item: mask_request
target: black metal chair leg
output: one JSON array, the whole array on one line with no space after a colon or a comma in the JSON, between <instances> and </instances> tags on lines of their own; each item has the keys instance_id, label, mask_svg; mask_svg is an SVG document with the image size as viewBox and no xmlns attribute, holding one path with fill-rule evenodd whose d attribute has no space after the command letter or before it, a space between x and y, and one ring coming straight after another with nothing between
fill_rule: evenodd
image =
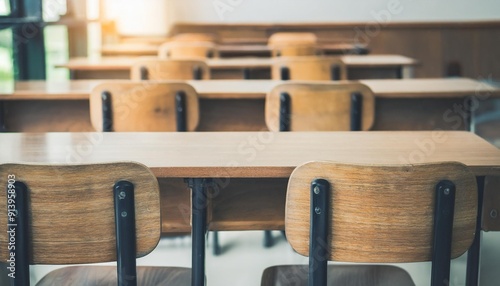
<instances>
[{"instance_id":1,"label":"black metal chair leg","mask_svg":"<svg viewBox=\"0 0 500 286\"><path fill-rule=\"evenodd\" d=\"M274 240L272 234L273 233L269 230L265 230L264 233L264 247L268 248L273 246L274 244Z\"/></svg>"},{"instance_id":2,"label":"black metal chair leg","mask_svg":"<svg viewBox=\"0 0 500 286\"><path fill-rule=\"evenodd\" d=\"M212 232L213 236L212 240L213 244L213 255L216 256L220 255L221 253L221 249L218 236L218 231L214 231Z\"/></svg>"}]
</instances>

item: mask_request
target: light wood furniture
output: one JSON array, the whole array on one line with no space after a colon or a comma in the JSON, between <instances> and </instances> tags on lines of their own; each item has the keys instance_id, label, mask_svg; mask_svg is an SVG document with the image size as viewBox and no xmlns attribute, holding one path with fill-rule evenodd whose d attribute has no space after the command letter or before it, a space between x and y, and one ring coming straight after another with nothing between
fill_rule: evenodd
<instances>
[{"instance_id":1,"label":"light wood furniture","mask_svg":"<svg viewBox=\"0 0 500 286\"><path fill-rule=\"evenodd\" d=\"M355 129L364 130L369 130L373 124L375 116L375 99L373 93L367 86L357 83L323 84L291 83L284 83L275 87L267 94L265 110L266 124L270 131L280 131L280 127L283 125L282 116L286 117L287 131L346 131L353 130L353 117L357 120ZM286 115L283 114L284 105L288 105ZM359 106L359 110L355 110L355 105ZM353 116L353 112L357 113Z\"/></svg>"},{"instance_id":2,"label":"light wood furniture","mask_svg":"<svg viewBox=\"0 0 500 286\"><path fill-rule=\"evenodd\" d=\"M275 33L269 37L268 45L272 51L272 56L275 57L304 56L310 56L317 55L317 51L316 47L317 43L317 37L312 33Z\"/></svg>"},{"instance_id":3,"label":"light wood furniture","mask_svg":"<svg viewBox=\"0 0 500 286\"><path fill-rule=\"evenodd\" d=\"M415 132L359 132L261 132L209 133L205 132L167 133L0 133L0 141L4 142L0 152L0 163L48 162L55 163L96 163L120 160L141 162L150 168L156 177L175 182L184 178L215 178L214 182L218 187L217 195L210 197L211 205L218 207L208 211L210 219L208 227L214 230L259 229L284 229L284 209L285 193L266 191L259 192L257 187L259 180L273 180L276 184L285 185L294 168L306 162L317 160L329 160L343 163L372 165L377 164L400 166L410 164L455 161L463 163L477 177L500 175L500 150L470 132L439 131ZM177 215L189 230L189 195L186 201L177 203ZM232 188L232 184L242 183L238 178L251 179L254 183L251 190L242 191L240 187ZM165 220L162 225L166 230L171 222ZM184 213L179 207L185 206L188 211ZM223 203L230 197L232 204ZM238 198L237 191L243 192ZM203 229L195 231L204 233Z\"/></svg>"},{"instance_id":4,"label":"light wood furniture","mask_svg":"<svg viewBox=\"0 0 500 286\"><path fill-rule=\"evenodd\" d=\"M285 226L288 240L294 250L305 256L309 256L309 285L327 285L327 260L351 262L382 263L432 261L431 285L435 285L450 279L450 258L456 258L468 250L474 240L478 203L478 195L475 176L464 165L457 163L440 163L393 166L383 165L356 165L322 161L315 161L297 167L292 174L289 182L286 203ZM397 285L414 285L407 274L402 282L381 273L388 271L394 272L394 268L385 269L379 265L378 271L368 271L369 265L358 266L359 273L352 273L348 279L343 272L335 273L335 267L329 267L334 280L344 279L343 285L360 285L354 281L362 274L368 272L380 274ZM365 278L381 285L388 285L388 281L380 281L379 277L370 276ZM282 285L283 281L291 280L281 279L264 285ZM303 285L307 278L296 274L295 279L303 278ZM287 270L291 274L297 271L289 266Z\"/></svg>"},{"instance_id":5,"label":"light wood furniture","mask_svg":"<svg viewBox=\"0 0 500 286\"><path fill-rule=\"evenodd\" d=\"M418 60L399 55L342 55L340 57L345 64L348 71L348 79L355 79L409 78L413 77L413 68L418 64ZM71 72L73 79L128 79L130 76L129 70L131 66L137 59L137 57L103 57L99 58L72 58L65 64L58 64L56 67L68 68ZM212 72L212 79L242 79L243 75L242 71L249 68L254 74L253 79L271 79L271 67L274 61L274 58L214 58L206 60Z\"/></svg>"},{"instance_id":6,"label":"light wood furniture","mask_svg":"<svg viewBox=\"0 0 500 286\"><path fill-rule=\"evenodd\" d=\"M285 185L294 168L306 162L317 160L328 160L352 164L379 164L400 166L408 164L456 161L465 164L474 175L480 177L500 174L500 150L470 132L439 131L417 132L359 132L223 132L209 133L205 132L125 133L0 133L0 139L4 147L0 149L0 163L48 162L55 163L96 163L120 160L141 162L150 168L153 173L167 182L175 182L187 178L213 178L218 190L207 205L218 207L208 211L208 227L213 230L270 229L284 229L284 193L271 191L258 191L259 180L271 180L278 185ZM189 231L189 212L191 204L187 195L187 201L179 202L173 211ZM253 179L252 189L242 191L240 179ZM167 230L171 221L163 221L163 229ZM223 203L231 197L232 204ZM203 229L196 228L197 233L204 233Z\"/></svg>"},{"instance_id":7,"label":"light wood furniture","mask_svg":"<svg viewBox=\"0 0 500 286\"><path fill-rule=\"evenodd\" d=\"M131 68L131 74L130 78L133 80L189 80L210 79L210 71L208 66L204 61L196 60L169 60L147 59L136 61Z\"/></svg>"},{"instance_id":8,"label":"light wood furniture","mask_svg":"<svg viewBox=\"0 0 500 286\"><path fill-rule=\"evenodd\" d=\"M29 264L81 264L114 261L118 261L118 267L83 267L55 270L43 278L37 285L71 285L88 282L103 285L119 285L136 280L140 286L149 281L153 284L172 283L176 281L182 285L190 280L190 269L177 269L140 267L136 278L135 257L145 256L155 248L159 241L161 229L159 188L156 178L148 168L141 164L133 163L108 163L104 164L74 165L44 165L0 164L0 184L9 190L13 200L7 200L7 195L0 200L1 209L7 210L9 205L15 208L16 221L9 220L13 217L4 212L0 215L1 224L15 230L16 238L16 279L22 285L29 285ZM9 240L8 233L4 231L0 236L1 245L7 245ZM9 253L6 246L0 252L3 261L7 260Z\"/></svg>"},{"instance_id":9,"label":"light wood furniture","mask_svg":"<svg viewBox=\"0 0 500 286\"><path fill-rule=\"evenodd\" d=\"M217 35L212 33L180 33L175 35L170 38L170 41L177 42L210 42L214 43L218 42Z\"/></svg>"},{"instance_id":10,"label":"light wood furniture","mask_svg":"<svg viewBox=\"0 0 500 286\"><path fill-rule=\"evenodd\" d=\"M362 80L361 83L369 87L375 95L376 118L372 130L429 130L438 129L451 130L464 129L466 125L461 115L462 110L454 110L454 106L464 106L467 99L471 98L480 103L500 96L500 89L488 83L464 78L449 79L374 80ZM6 126L8 131L23 132L71 131L92 131L89 112L89 95L93 87L102 82L97 80L83 80L79 81L60 81L56 82L34 81L11 83L0 83L0 100L4 105ZM266 130L265 115L265 97L270 90L283 82L266 80L211 80L207 81L186 81L194 87L200 98L200 123L197 130L206 131L253 131ZM331 82L324 82L328 84L335 84Z\"/></svg>"},{"instance_id":11,"label":"light wood furniture","mask_svg":"<svg viewBox=\"0 0 500 286\"><path fill-rule=\"evenodd\" d=\"M345 65L340 58L326 58L311 56L313 57L284 57L275 59L272 65L271 72L271 78L275 80L301 80L305 81L316 80L347 80L347 70Z\"/></svg>"},{"instance_id":12,"label":"light wood furniture","mask_svg":"<svg viewBox=\"0 0 500 286\"><path fill-rule=\"evenodd\" d=\"M168 40L166 40L159 44L137 43L132 43L110 44L104 45L101 49L101 54L104 56L158 56L158 46ZM217 48L220 58L239 57L272 57L272 50L268 45L262 44L218 44ZM329 44L318 44L316 47L321 54L334 55L357 54L367 54L368 52L366 45L358 44L334 43Z\"/></svg>"},{"instance_id":13,"label":"light wood furniture","mask_svg":"<svg viewBox=\"0 0 500 286\"><path fill-rule=\"evenodd\" d=\"M90 116L92 125L96 131L118 131L122 132L141 131L174 131L179 130L179 124L184 126L184 131L194 131L199 123L199 106L196 91L189 85L185 83L129 82L110 82L97 85L92 91L90 97ZM109 118L104 114L107 110Z\"/></svg>"},{"instance_id":14,"label":"light wood furniture","mask_svg":"<svg viewBox=\"0 0 500 286\"><path fill-rule=\"evenodd\" d=\"M161 59L202 59L218 57L218 53L215 44L210 42L203 42L179 41L173 41L162 44L159 48L158 51L158 57Z\"/></svg>"}]
</instances>

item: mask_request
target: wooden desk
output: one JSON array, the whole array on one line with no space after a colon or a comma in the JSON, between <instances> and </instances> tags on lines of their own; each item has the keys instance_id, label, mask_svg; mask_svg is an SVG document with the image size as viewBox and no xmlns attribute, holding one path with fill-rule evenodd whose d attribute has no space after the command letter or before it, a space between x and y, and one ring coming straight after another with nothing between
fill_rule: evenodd
<instances>
[{"instance_id":1,"label":"wooden desk","mask_svg":"<svg viewBox=\"0 0 500 286\"><path fill-rule=\"evenodd\" d=\"M413 67L419 63L414 59L399 55L345 55L340 57L346 63L348 71L348 78L353 79L388 78L409 78L413 76ZM67 64L56 65L56 67L69 68L73 79L130 79L130 67L139 58L135 57L103 57L101 58L71 58ZM270 74L271 66L273 62L273 58L219 58L206 60L212 72L212 79L243 79L243 69L249 69L253 79L270 79Z\"/></svg>"},{"instance_id":2,"label":"wooden desk","mask_svg":"<svg viewBox=\"0 0 500 286\"><path fill-rule=\"evenodd\" d=\"M156 56L158 53L159 44L143 43L120 43L122 44L104 45L101 49L101 54L104 56ZM222 44L217 46L220 57L224 58L231 57L247 57L251 56L256 57L271 57L271 49L265 44L247 44L243 45L239 44ZM358 45L343 43L332 43L328 44L319 44L318 49L327 55L361 54L368 54L368 49L363 45Z\"/></svg>"},{"instance_id":3,"label":"wooden desk","mask_svg":"<svg viewBox=\"0 0 500 286\"><path fill-rule=\"evenodd\" d=\"M476 99L478 103L500 95L500 89L489 84L463 78L464 79L422 79L400 80L362 80L362 82L372 89L376 97L376 117L373 130L428 130L437 129L453 130L466 129L460 118L463 110L454 106L464 106L466 97ZM92 88L102 81L92 80L52 82L38 81L18 82L14 85L0 83L0 103L4 101L6 123L10 131L36 132L59 131L92 131L89 118L88 96ZM208 81L188 81L199 93L201 100L201 124L198 130L205 131L255 131L266 130L264 119L264 102L266 93L281 82L268 80L212 80Z\"/></svg>"},{"instance_id":4,"label":"wooden desk","mask_svg":"<svg viewBox=\"0 0 500 286\"><path fill-rule=\"evenodd\" d=\"M193 213L204 212L208 204L209 229L220 230L263 229L283 229L286 181L295 167L311 160L329 160L348 163L373 164L408 164L447 161L464 162L476 176L498 175L500 171L500 150L473 134L466 132L435 132L339 132L227 133L49 133L29 134L5 133L0 135L0 163L56 163L60 164L91 163L118 161L138 161L149 167L159 179L162 186L181 184L182 178L214 178L215 187L209 189L203 197L209 201L197 201L201 206L193 204ZM172 229L181 230L183 224L188 230L191 207L188 190L182 193L177 190L176 194L162 193L162 209L167 211L162 216L164 230ZM205 225L193 219L193 237L204 237ZM260 180L274 180L275 189L259 189ZM201 243L193 244L193 251L198 247L205 247L202 239ZM480 264L477 260L469 264L473 268ZM479 249L474 248L473 253L478 255ZM244 191L239 186L247 186Z\"/></svg>"}]
</instances>

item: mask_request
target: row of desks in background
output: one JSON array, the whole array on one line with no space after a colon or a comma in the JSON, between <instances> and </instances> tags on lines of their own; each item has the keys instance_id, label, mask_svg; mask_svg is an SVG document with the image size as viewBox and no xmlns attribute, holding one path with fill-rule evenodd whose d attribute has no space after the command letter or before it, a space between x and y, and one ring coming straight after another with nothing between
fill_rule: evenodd
<instances>
[{"instance_id":1,"label":"row of desks in background","mask_svg":"<svg viewBox=\"0 0 500 286\"><path fill-rule=\"evenodd\" d=\"M435 129L454 130L463 130L468 128L468 114L483 101L500 96L500 88L474 80L461 78L459 79L419 79L397 80L360 80L374 92L376 98L374 130L431 130ZM3 103L3 116L7 130L17 132L82 131L92 131L89 112L89 95L93 87L103 80L69 80L59 82L31 81L0 84L0 103ZM268 80L208 80L204 81L185 81L194 87L200 98L200 124L198 130L203 131L256 131L267 130L264 116L266 95L274 86L285 82Z\"/></svg>"},{"instance_id":2,"label":"row of desks in background","mask_svg":"<svg viewBox=\"0 0 500 286\"><path fill-rule=\"evenodd\" d=\"M413 77L413 67L418 64L418 60L399 55L342 55L341 58L347 67L348 79L355 79L388 78L409 78ZM95 58L72 58L65 64L55 65L57 67L70 69L72 79L130 79L130 69L133 63L137 61L141 57L97 57ZM206 60L206 61L211 70L211 75L212 79L242 79L244 74L243 70L248 70L252 79L271 79L271 67L274 61L274 58L230 58L226 59L216 58Z\"/></svg>"},{"instance_id":3,"label":"row of desks in background","mask_svg":"<svg viewBox=\"0 0 500 286\"><path fill-rule=\"evenodd\" d=\"M120 44L112 44L104 45L101 49L101 54L107 56L155 56L158 54L159 44L155 44L151 43L147 44L141 43L122 43ZM247 44L243 45L233 44L222 44L216 46L220 57L241 57L245 56L262 57L271 57L271 50L267 44ZM336 43L324 43L317 46L318 50L327 55L363 54L367 54L368 50L365 45L358 44Z\"/></svg>"}]
</instances>

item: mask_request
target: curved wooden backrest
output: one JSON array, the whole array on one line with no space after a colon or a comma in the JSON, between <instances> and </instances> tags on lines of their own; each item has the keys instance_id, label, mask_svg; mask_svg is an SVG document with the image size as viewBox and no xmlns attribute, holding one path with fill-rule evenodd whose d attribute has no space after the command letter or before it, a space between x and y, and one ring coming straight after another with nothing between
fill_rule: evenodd
<instances>
[{"instance_id":1,"label":"curved wooden backrest","mask_svg":"<svg viewBox=\"0 0 500 286\"><path fill-rule=\"evenodd\" d=\"M369 130L372 126L374 121L375 105L375 100L374 95L370 88L360 83L354 82L339 82L337 83L287 83L281 84L273 88L266 96L265 113L266 125L270 131L280 131L279 127L280 117L280 98L282 93L287 93L290 98L290 131L350 131L351 96L355 92L362 94L361 119L361 130Z\"/></svg>"},{"instance_id":2,"label":"curved wooden backrest","mask_svg":"<svg viewBox=\"0 0 500 286\"><path fill-rule=\"evenodd\" d=\"M218 38L215 34L205 33L181 33L176 35L171 38L171 41L182 42L209 42L216 43L218 42Z\"/></svg>"},{"instance_id":3,"label":"curved wooden backrest","mask_svg":"<svg viewBox=\"0 0 500 286\"><path fill-rule=\"evenodd\" d=\"M287 192L285 222L287 237L294 250L305 256L309 255L310 186L312 181L319 178L325 179L330 183L329 222L328 234L329 260L352 262L378 263L383 262L411 262L430 261L432 256L432 247L435 194L436 184L442 180L450 180L455 184L456 188L452 241L452 257L457 257L467 251L473 241L477 214L477 187L474 175L463 164L452 162L417 165L389 166L353 165L330 162L310 162L296 168L290 178Z\"/></svg>"},{"instance_id":4,"label":"curved wooden backrest","mask_svg":"<svg viewBox=\"0 0 500 286\"><path fill-rule=\"evenodd\" d=\"M198 60L170 60L149 59L145 60L141 60L134 63L131 68L131 80L142 80L142 69L146 69L147 73L147 80L188 80L199 79L194 77L197 74L201 75L201 79L210 79L210 70L208 66L204 61Z\"/></svg>"},{"instance_id":5,"label":"curved wooden backrest","mask_svg":"<svg viewBox=\"0 0 500 286\"><path fill-rule=\"evenodd\" d=\"M158 55L160 59L202 59L218 57L218 53L217 48L215 44L210 42L180 42L172 41L162 44L159 48Z\"/></svg>"},{"instance_id":6,"label":"curved wooden backrest","mask_svg":"<svg viewBox=\"0 0 500 286\"><path fill-rule=\"evenodd\" d=\"M156 178L146 166L136 163L135 162L86 165L32 165L10 164L0 165L0 184L4 191L0 201L0 224L6 228L7 222L6 188L8 175L13 174L17 182L23 182L29 190L29 219L31 243L30 256L30 264L77 264L116 261L116 246L113 185L120 180L130 181L134 186L135 213L136 219L137 257L144 256L153 250L159 241L161 231L159 186ZM0 247L0 255L3 260L7 259L7 233L3 230L0 234L0 244L5 247Z\"/></svg>"},{"instance_id":7,"label":"curved wooden backrest","mask_svg":"<svg viewBox=\"0 0 500 286\"><path fill-rule=\"evenodd\" d=\"M340 80L344 80L347 79L347 71L344 63L337 57L318 57L314 56L310 57L305 56L303 57L279 57L274 59L272 66L272 79L277 80L282 80L282 69L285 68L289 70L289 80L333 80L334 75L334 71L336 68Z\"/></svg>"},{"instance_id":8,"label":"curved wooden backrest","mask_svg":"<svg viewBox=\"0 0 500 286\"><path fill-rule=\"evenodd\" d=\"M278 32L270 36L267 44L271 46L275 45L296 44L308 44L317 45L317 38L314 33L304 32Z\"/></svg>"},{"instance_id":9,"label":"curved wooden backrest","mask_svg":"<svg viewBox=\"0 0 500 286\"><path fill-rule=\"evenodd\" d=\"M105 82L98 85L93 89L90 95L90 110L91 122L96 131L103 131L102 93L106 91L111 94L111 107L112 113L113 131L121 132L162 131L177 131L176 122L176 93L181 92L185 93L186 111L186 130L191 131L195 130L199 121L199 104L197 94L193 87L186 83L172 82L147 82L115 81L113 82Z\"/></svg>"}]
</instances>

